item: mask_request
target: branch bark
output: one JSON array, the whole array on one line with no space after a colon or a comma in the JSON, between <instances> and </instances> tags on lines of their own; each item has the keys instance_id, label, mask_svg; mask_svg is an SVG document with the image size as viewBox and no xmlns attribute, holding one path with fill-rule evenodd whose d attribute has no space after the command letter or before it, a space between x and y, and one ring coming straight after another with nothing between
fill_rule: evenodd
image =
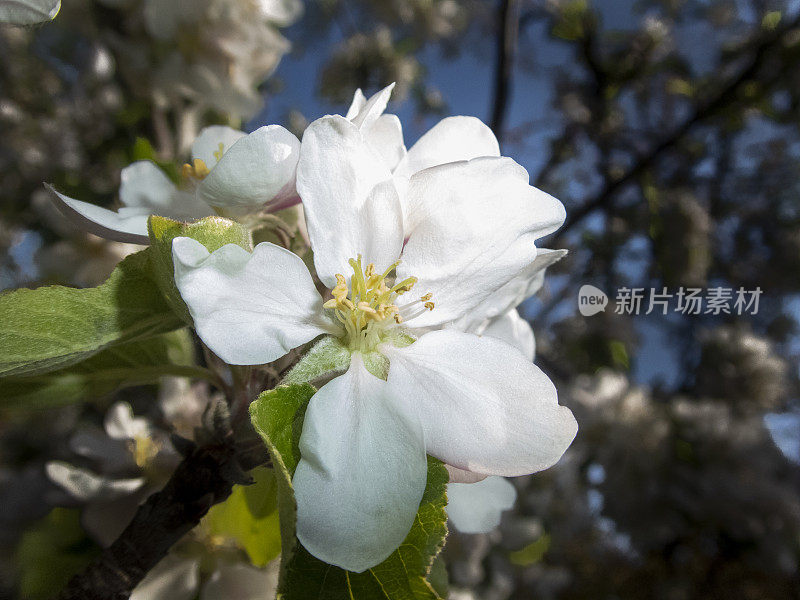
<instances>
[{"instance_id":1,"label":"branch bark","mask_svg":"<svg viewBox=\"0 0 800 600\"><path fill-rule=\"evenodd\" d=\"M492 115L490 121L490 126L498 139L502 141L504 129L510 98L513 74L513 69L518 40L520 15L520 0L501 0L498 10L498 25L499 29L496 48L496 61Z\"/></svg>"},{"instance_id":2,"label":"branch bark","mask_svg":"<svg viewBox=\"0 0 800 600\"><path fill-rule=\"evenodd\" d=\"M234 484L250 483L246 472L268 461L266 450L260 440L255 440L246 447L235 443L232 434L216 444L198 447L183 439L185 457L163 489L149 497L117 540L89 565L84 571L73 577L58 596L59 600L121 600L129 597L131 592L151 569L166 555L170 548L199 523L211 507L229 497Z\"/></svg>"}]
</instances>

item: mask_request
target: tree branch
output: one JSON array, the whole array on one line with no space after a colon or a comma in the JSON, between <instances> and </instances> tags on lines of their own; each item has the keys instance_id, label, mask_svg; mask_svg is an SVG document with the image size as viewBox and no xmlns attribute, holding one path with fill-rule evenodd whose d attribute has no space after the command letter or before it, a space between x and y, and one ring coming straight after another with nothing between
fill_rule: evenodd
<instances>
[{"instance_id":1,"label":"tree branch","mask_svg":"<svg viewBox=\"0 0 800 600\"><path fill-rule=\"evenodd\" d=\"M800 26L799 16L756 43L751 60L695 108L691 115L680 125L643 155L639 156L632 166L620 176L606 182L600 192L577 209L572 210L567 220L553 241L553 245L558 245L568 230L593 212L611 203L618 192L649 168L663 153L677 144L698 124L715 115L722 109L735 101L739 89L751 79L764 63L770 49L781 44L788 33ZM770 86L780 79L786 66L765 81Z\"/></svg>"},{"instance_id":2,"label":"tree branch","mask_svg":"<svg viewBox=\"0 0 800 600\"><path fill-rule=\"evenodd\" d=\"M498 9L498 31L496 51L496 60L493 107L490 125L498 139L502 140L509 101L513 74L513 66L518 40L520 12L520 0L501 0Z\"/></svg>"},{"instance_id":3,"label":"tree branch","mask_svg":"<svg viewBox=\"0 0 800 600\"><path fill-rule=\"evenodd\" d=\"M119 600L127 598L148 572L166 555L170 548L199 523L211 507L229 497L233 485L251 482L245 472L268 461L266 450L260 440L254 440L245 447L234 443L232 433L218 443L199 447L186 440L181 440L185 457L162 490L152 495L139 508L133 519L117 540L89 565L84 571L73 577L58 596L59 600Z\"/></svg>"}]
</instances>

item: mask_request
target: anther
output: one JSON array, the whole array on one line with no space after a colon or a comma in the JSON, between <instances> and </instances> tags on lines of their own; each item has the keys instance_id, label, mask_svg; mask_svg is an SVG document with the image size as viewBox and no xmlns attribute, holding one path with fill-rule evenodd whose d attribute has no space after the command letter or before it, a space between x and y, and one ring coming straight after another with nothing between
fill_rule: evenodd
<instances>
[{"instance_id":1,"label":"anther","mask_svg":"<svg viewBox=\"0 0 800 600\"><path fill-rule=\"evenodd\" d=\"M218 150L216 150L213 154L217 161L220 161L224 152L224 143L220 142L218 145Z\"/></svg>"}]
</instances>

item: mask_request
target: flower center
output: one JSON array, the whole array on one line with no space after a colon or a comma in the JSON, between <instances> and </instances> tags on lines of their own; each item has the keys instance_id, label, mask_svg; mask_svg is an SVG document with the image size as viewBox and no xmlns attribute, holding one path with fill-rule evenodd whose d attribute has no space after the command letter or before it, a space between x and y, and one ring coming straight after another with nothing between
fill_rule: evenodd
<instances>
[{"instance_id":1,"label":"flower center","mask_svg":"<svg viewBox=\"0 0 800 600\"><path fill-rule=\"evenodd\" d=\"M210 169L202 159L196 158L190 163L186 163L182 166L181 173L182 177L187 180L190 179L201 181L209 174ZM213 154L218 163L224 153L224 144L220 142L217 149Z\"/></svg>"},{"instance_id":2,"label":"flower center","mask_svg":"<svg viewBox=\"0 0 800 600\"><path fill-rule=\"evenodd\" d=\"M128 441L128 447L132 454L135 462L141 469L148 469L155 458L158 454L161 448L159 444L148 436L139 435Z\"/></svg>"},{"instance_id":3,"label":"flower center","mask_svg":"<svg viewBox=\"0 0 800 600\"><path fill-rule=\"evenodd\" d=\"M333 298L324 303L324 307L333 311L335 317L345 328L349 348L353 351L370 352L381 342L386 329L402 322L420 310L433 310L434 304L429 293L410 303L399 305L398 298L412 289L418 280L415 276L396 283L392 274L400 261L396 261L382 274L376 273L374 262L362 267L362 258L360 254L357 259L352 259L348 261L353 270L350 288L344 274L336 274L337 285L331 290Z\"/></svg>"}]
</instances>

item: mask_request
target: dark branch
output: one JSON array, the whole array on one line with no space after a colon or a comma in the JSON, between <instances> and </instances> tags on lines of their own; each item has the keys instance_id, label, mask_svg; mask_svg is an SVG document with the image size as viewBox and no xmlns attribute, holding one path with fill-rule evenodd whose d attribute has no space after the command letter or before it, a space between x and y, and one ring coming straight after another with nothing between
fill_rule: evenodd
<instances>
[{"instance_id":1,"label":"dark branch","mask_svg":"<svg viewBox=\"0 0 800 600\"><path fill-rule=\"evenodd\" d=\"M497 23L498 29L496 52L496 60L493 107L490 125L498 139L502 141L505 122L510 98L514 61L517 45L519 29L520 0L500 0Z\"/></svg>"},{"instance_id":2,"label":"dark branch","mask_svg":"<svg viewBox=\"0 0 800 600\"><path fill-rule=\"evenodd\" d=\"M722 109L736 101L739 90L754 77L766 61L770 50L780 45L790 31L800 26L800 16L784 26L777 29L771 34L760 38L756 43L752 51L752 58L734 75L718 87L716 91L698 104L692 113L683 123L650 149L646 154L639 156L631 167L621 176L607 181L599 193L578 208L572 211L553 242L555 246L573 226L595 211L610 204L618 192L648 169L664 152L679 144L694 127L719 113ZM769 86L780 80L787 66L761 82Z\"/></svg>"},{"instance_id":3,"label":"dark branch","mask_svg":"<svg viewBox=\"0 0 800 600\"><path fill-rule=\"evenodd\" d=\"M261 441L255 441L244 448L240 445L234 445L232 436L217 444L198 448L184 439L186 456L163 489L149 497L117 540L98 557L81 573L73 577L58 597L62 600L117 600L126 598L150 570L166 555L170 548L199 523L211 506L224 500L229 496L233 485L250 482L245 472L269 460Z\"/></svg>"}]
</instances>

